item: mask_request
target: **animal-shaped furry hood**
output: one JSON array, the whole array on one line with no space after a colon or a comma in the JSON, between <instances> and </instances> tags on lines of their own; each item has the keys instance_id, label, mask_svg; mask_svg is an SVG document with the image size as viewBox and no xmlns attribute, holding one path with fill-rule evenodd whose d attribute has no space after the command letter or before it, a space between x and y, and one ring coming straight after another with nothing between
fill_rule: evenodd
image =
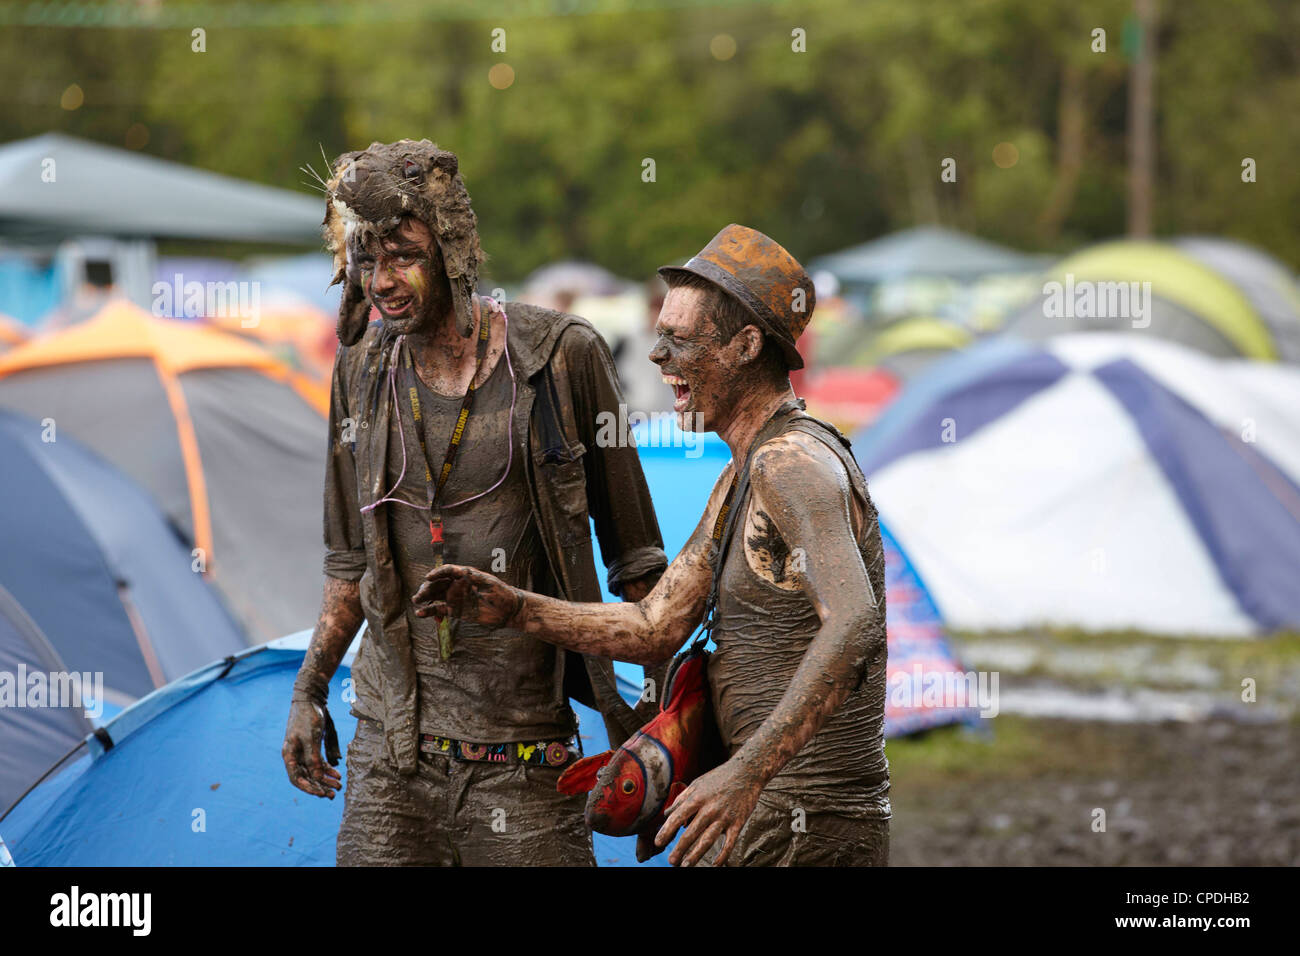
<instances>
[{"instance_id":1,"label":"animal-shaped furry hood","mask_svg":"<svg viewBox=\"0 0 1300 956\"><path fill-rule=\"evenodd\" d=\"M348 245L356 250L373 235L383 235L392 230L404 215L412 215L428 225L441 251L462 336L473 334L472 295L476 287L479 267L485 257L477 235L477 223L464 182L458 172L458 157L427 140L405 140L387 144L373 142L367 150L343 153L333 162L326 188L326 210L322 232L335 264L332 284L345 281L337 328L340 343L349 346L359 341L365 331L370 305L361 289L359 271L348 264Z\"/></svg>"}]
</instances>

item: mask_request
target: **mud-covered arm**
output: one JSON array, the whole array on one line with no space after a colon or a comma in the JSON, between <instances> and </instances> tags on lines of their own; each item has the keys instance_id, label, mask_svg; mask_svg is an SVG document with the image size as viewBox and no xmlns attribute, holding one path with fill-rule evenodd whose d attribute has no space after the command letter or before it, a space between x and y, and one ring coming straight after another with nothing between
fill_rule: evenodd
<instances>
[{"instance_id":1,"label":"mud-covered arm","mask_svg":"<svg viewBox=\"0 0 1300 956\"><path fill-rule=\"evenodd\" d=\"M356 635L364 618L359 596L359 582L326 576L320 614L298 675L294 696L295 701L301 696L323 706L327 703L328 686L351 642Z\"/></svg>"},{"instance_id":2,"label":"mud-covered arm","mask_svg":"<svg viewBox=\"0 0 1300 956\"><path fill-rule=\"evenodd\" d=\"M351 411L347 383L347 371L353 360L352 349L344 347L338 350L332 374L327 457L323 501L323 521L325 550L324 571L327 576L353 582L359 581L366 569L366 554L358 493L354 446L362 425Z\"/></svg>"},{"instance_id":3,"label":"mud-covered arm","mask_svg":"<svg viewBox=\"0 0 1300 956\"><path fill-rule=\"evenodd\" d=\"M332 798L341 787L341 776L334 767L340 760L337 737L327 707L329 683L363 618L357 582L326 576L321 610L316 627L294 685L281 756L290 780L298 788L315 796Z\"/></svg>"},{"instance_id":4,"label":"mud-covered arm","mask_svg":"<svg viewBox=\"0 0 1300 956\"><path fill-rule=\"evenodd\" d=\"M358 582L365 568L353 457L348 437L352 427L347 417L339 367L347 350L341 350L336 363L330 413L330 450L326 472L324 501L325 573L322 604L309 646L295 681L282 755L291 783L310 794L332 798L341 785L339 773L322 760L322 743L329 763L337 763L339 757L327 706L329 683L363 619Z\"/></svg>"},{"instance_id":5,"label":"mud-covered arm","mask_svg":"<svg viewBox=\"0 0 1300 956\"><path fill-rule=\"evenodd\" d=\"M358 583L366 569L366 554L359 501L354 452L355 437L363 425L351 415L346 376L352 350L345 347L338 350L332 377L327 461L324 485L323 508L325 586L320 614L299 678L316 690L327 685L363 620Z\"/></svg>"},{"instance_id":6,"label":"mud-covered arm","mask_svg":"<svg viewBox=\"0 0 1300 956\"><path fill-rule=\"evenodd\" d=\"M792 552L801 547L806 568L800 584L821 619L821 628L808 647L800 665L776 708L733 757L764 785L809 741L859 684L885 630L872 625L881 612L853 533L851 513L852 487L837 457L818 440L807 435L790 435L764 446L753 467L754 506L766 512Z\"/></svg>"},{"instance_id":7,"label":"mud-covered arm","mask_svg":"<svg viewBox=\"0 0 1300 956\"><path fill-rule=\"evenodd\" d=\"M564 333L561 342L569 372L579 439L587 449L584 458L588 507L607 572L607 585L611 593L634 602L649 593L668 564L657 519L637 448L626 426L626 412L619 414L625 402L609 348L599 334L585 325L574 325Z\"/></svg>"},{"instance_id":8,"label":"mud-covered arm","mask_svg":"<svg viewBox=\"0 0 1300 956\"><path fill-rule=\"evenodd\" d=\"M708 558L713 523L732 475L730 464L720 476L696 531L647 597L635 603L570 603L511 587L488 573L462 566L448 565L432 570L413 599L418 617L450 616L491 626L515 629L568 649L641 664L655 664L667 658L689 638L701 620L713 578Z\"/></svg>"},{"instance_id":9,"label":"mud-covered arm","mask_svg":"<svg viewBox=\"0 0 1300 956\"><path fill-rule=\"evenodd\" d=\"M760 790L801 750L858 685L885 629L875 626L880 610L857 546L850 515L852 487L837 457L814 437L794 433L766 443L755 455L751 468L752 508L765 513L792 553L801 548L802 588L819 615L822 624L775 709L726 764L695 781L676 801L656 840L663 846L688 819L691 823L674 850L671 862L695 863L721 835L726 837L716 862L724 862L757 801Z\"/></svg>"}]
</instances>

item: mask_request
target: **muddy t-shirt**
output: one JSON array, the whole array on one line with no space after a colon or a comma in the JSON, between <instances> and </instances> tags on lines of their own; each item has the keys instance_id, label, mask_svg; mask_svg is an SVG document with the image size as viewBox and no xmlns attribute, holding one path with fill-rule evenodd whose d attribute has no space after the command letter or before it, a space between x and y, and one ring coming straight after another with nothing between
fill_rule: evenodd
<instances>
[{"instance_id":1,"label":"muddy t-shirt","mask_svg":"<svg viewBox=\"0 0 1300 956\"><path fill-rule=\"evenodd\" d=\"M453 650L449 660L441 659L436 621L417 617L408 604L434 562L427 508L388 503L392 554L404 592L418 679L419 731L483 744L564 737L574 732L573 717L563 690L562 654L554 646L516 632L451 619ZM441 495L444 532L444 562L480 568L517 587L533 590L546 564L541 538L532 514L522 455L528 421L518 407L510 429L512 382L504 356L477 392L450 477ZM428 498L425 468L408 392L415 383L432 475L440 472L463 399L439 395L403 368L398 375L397 412L391 420L385 490L398 486L387 496L422 505ZM357 713L380 721L384 713L376 657L367 645L374 639L368 628L353 669ZM462 506L454 503L487 492ZM368 616L378 616L377 609L366 608Z\"/></svg>"}]
</instances>

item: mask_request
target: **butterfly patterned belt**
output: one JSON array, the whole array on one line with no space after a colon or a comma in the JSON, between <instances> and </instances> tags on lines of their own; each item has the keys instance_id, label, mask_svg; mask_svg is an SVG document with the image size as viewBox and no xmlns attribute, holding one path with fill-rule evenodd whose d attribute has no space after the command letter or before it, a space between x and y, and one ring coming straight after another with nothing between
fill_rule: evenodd
<instances>
[{"instance_id":1,"label":"butterfly patterned belt","mask_svg":"<svg viewBox=\"0 0 1300 956\"><path fill-rule=\"evenodd\" d=\"M420 750L422 754L442 754L461 761L519 763L555 767L561 767L577 758L578 754L572 745L572 739L498 744L479 744L426 734L420 734Z\"/></svg>"}]
</instances>

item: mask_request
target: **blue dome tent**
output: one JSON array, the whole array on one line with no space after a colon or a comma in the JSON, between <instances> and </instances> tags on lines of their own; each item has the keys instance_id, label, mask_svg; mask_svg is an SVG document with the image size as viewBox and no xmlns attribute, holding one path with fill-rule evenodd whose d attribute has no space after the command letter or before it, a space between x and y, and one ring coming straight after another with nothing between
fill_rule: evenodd
<instances>
[{"instance_id":1,"label":"blue dome tent","mask_svg":"<svg viewBox=\"0 0 1300 956\"><path fill-rule=\"evenodd\" d=\"M0 485L7 491L0 503L0 582L40 628L67 666L78 671L101 672L111 701L122 705L211 661L248 646L242 633L213 590L192 568L192 555L138 485L68 436L55 431L48 437L42 423L0 411Z\"/></svg>"},{"instance_id":2,"label":"blue dome tent","mask_svg":"<svg viewBox=\"0 0 1300 956\"><path fill-rule=\"evenodd\" d=\"M279 753L293 683L309 637L304 634L247 650L211 664L156 691L119 713L69 757L65 767L38 786L0 821L0 832L17 866L232 865L332 865L342 802L313 798L289 785ZM342 742L351 739L356 727L344 704L331 707ZM342 701L350 660L337 672L331 687L331 700Z\"/></svg>"},{"instance_id":3,"label":"blue dome tent","mask_svg":"<svg viewBox=\"0 0 1300 956\"><path fill-rule=\"evenodd\" d=\"M294 788L288 781L279 753L292 687L311 634L305 631L213 663L145 697L106 723L0 821L0 834L17 866L332 866L343 801L315 798ZM352 739L357 721L348 712L352 652L348 653L330 685L331 710L342 744ZM613 838L595 834L595 854L599 865L635 865L635 838ZM585 753L597 753L608 747L602 720L596 713L576 704ZM655 857L649 865L667 866L667 853ZM635 697L639 689L622 685L625 695Z\"/></svg>"},{"instance_id":4,"label":"blue dome tent","mask_svg":"<svg viewBox=\"0 0 1300 956\"><path fill-rule=\"evenodd\" d=\"M7 672L24 663L24 674L53 689L75 677L81 692L93 691L94 700L85 707L67 705L55 728L25 718L23 708L0 706L0 735L6 744L0 753L0 811L7 807L90 727L69 715L86 709L92 722L110 716L128 703L210 661L247 647L246 640L212 588L192 570L190 554L138 485L72 439L38 422L0 411L0 486L7 492L0 501L0 585L9 606L1 659ZM77 730L69 743L66 732Z\"/></svg>"},{"instance_id":5,"label":"blue dome tent","mask_svg":"<svg viewBox=\"0 0 1300 956\"><path fill-rule=\"evenodd\" d=\"M0 674L0 738L5 742L0 754L0 812L12 804L53 762L73 748L94 727L85 714L95 712L94 702L85 700L64 702L65 706L51 706L47 692L42 696L41 706L28 706L29 674L45 675L66 672L67 668L49 642L9 593L0 586L0 658L7 670Z\"/></svg>"}]
</instances>

